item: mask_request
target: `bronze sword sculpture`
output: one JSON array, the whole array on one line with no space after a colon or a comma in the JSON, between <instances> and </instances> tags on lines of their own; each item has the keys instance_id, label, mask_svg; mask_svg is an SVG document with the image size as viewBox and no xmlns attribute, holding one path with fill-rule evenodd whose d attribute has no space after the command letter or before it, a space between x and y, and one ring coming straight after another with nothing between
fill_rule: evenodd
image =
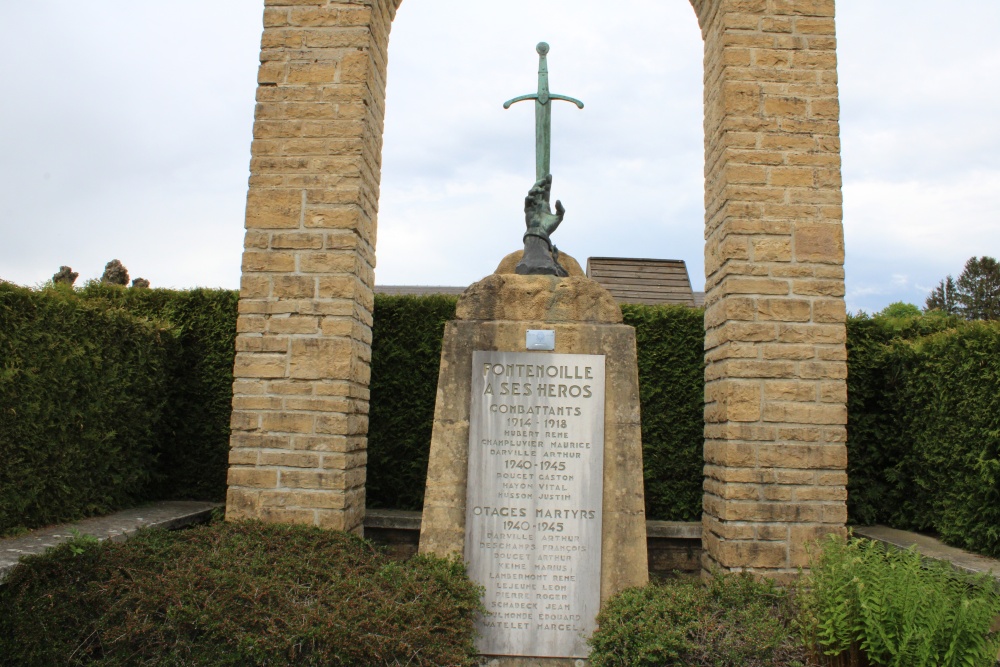
<instances>
[{"instance_id":1,"label":"bronze sword sculpture","mask_svg":"<svg viewBox=\"0 0 1000 667\"><path fill-rule=\"evenodd\" d=\"M519 96L505 102L503 106L506 110L514 103L527 100L535 100L536 160L536 181L525 200L525 215L527 230L524 235L524 256L515 268L516 273L524 275L549 275L566 276L567 272L558 262L558 249L551 243L550 236L563 220L565 210L560 201L556 201L554 215L550 208L550 197L552 177L550 171L551 145L551 100L562 100L574 103L578 108L583 109L584 103L571 97L550 93L546 57L550 45L541 41L535 49L539 55L538 88L537 93Z\"/></svg>"}]
</instances>

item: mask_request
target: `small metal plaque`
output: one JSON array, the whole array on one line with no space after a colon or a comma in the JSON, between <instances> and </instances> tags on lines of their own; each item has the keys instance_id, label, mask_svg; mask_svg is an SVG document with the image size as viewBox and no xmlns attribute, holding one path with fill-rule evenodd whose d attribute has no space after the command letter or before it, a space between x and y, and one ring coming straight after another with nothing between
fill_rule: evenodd
<instances>
[{"instance_id":1,"label":"small metal plaque","mask_svg":"<svg viewBox=\"0 0 1000 667\"><path fill-rule=\"evenodd\" d=\"M527 330L526 335L526 349L530 350L551 351L555 349L555 330Z\"/></svg>"},{"instance_id":2,"label":"small metal plaque","mask_svg":"<svg viewBox=\"0 0 1000 667\"><path fill-rule=\"evenodd\" d=\"M590 653L585 640L595 630L600 601L605 381L605 356L474 351L473 356L465 550L469 576L485 588L484 602L487 612L478 622L478 650L485 655L584 658Z\"/></svg>"}]
</instances>

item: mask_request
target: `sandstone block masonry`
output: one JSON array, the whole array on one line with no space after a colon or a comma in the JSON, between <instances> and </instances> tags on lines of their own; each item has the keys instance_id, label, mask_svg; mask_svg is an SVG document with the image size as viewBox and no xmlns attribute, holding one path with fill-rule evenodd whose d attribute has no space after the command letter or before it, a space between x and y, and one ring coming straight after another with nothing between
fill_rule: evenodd
<instances>
[{"instance_id":1,"label":"sandstone block masonry","mask_svg":"<svg viewBox=\"0 0 1000 667\"><path fill-rule=\"evenodd\" d=\"M846 516L846 356L838 94L833 0L692 0L705 40L706 360L704 566L754 570L780 579L805 562L804 544L823 533L842 531ZM232 449L227 515L359 530L363 516L373 270L389 30L399 0L266 0L247 213L235 374Z\"/></svg>"},{"instance_id":2,"label":"sandstone block masonry","mask_svg":"<svg viewBox=\"0 0 1000 667\"><path fill-rule=\"evenodd\" d=\"M259 70L238 321L227 517L310 524L360 532L364 511L364 495L374 252L384 110L388 34L398 1L266 0Z\"/></svg>"},{"instance_id":3,"label":"sandstone block masonry","mask_svg":"<svg viewBox=\"0 0 1000 667\"><path fill-rule=\"evenodd\" d=\"M846 364L842 210L834 0L693 0L705 38L706 380L703 542L705 568L745 569L782 579L808 563L804 545L825 533L843 531L846 520Z\"/></svg>"}]
</instances>

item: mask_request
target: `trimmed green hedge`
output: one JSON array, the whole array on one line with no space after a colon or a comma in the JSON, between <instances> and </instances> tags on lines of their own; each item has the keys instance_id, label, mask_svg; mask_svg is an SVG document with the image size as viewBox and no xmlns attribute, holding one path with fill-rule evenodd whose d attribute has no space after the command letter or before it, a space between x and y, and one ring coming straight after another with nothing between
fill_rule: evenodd
<instances>
[{"instance_id":1,"label":"trimmed green hedge","mask_svg":"<svg viewBox=\"0 0 1000 667\"><path fill-rule=\"evenodd\" d=\"M1000 556L1000 324L926 316L902 322L862 316L849 320L849 510L852 521L860 523L885 523L898 528L935 531L948 543L992 556Z\"/></svg>"},{"instance_id":2,"label":"trimmed green hedge","mask_svg":"<svg viewBox=\"0 0 1000 667\"><path fill-rule=\"evenodd\" d=\"M704 310L678 306L621 305L625 323L636 328L641 413L646 513L648 520L700 521L702 509L704 378Z\"/></svg>"},{"instance_id":3,"label":"trimmed green hedge","mask_svg":"<svg viewBox=\"0 0 1000 667\"><path fill-rule=\"evenodd\" d=\"M69 290L55 288L35 291L0 282L0 510L0 534L112 511L142 501L153 476L158 428L167 395L171 357L177 353L177 340L166 327L134 316L121 309L110 309L81 299Z\"/></svg>"},{"instance_id":4,"label":"trimmed green hedge","mask_svg":"<svg viewBox=\"0 0 1000 667\"><path fill-rule=\"evenodd\" d=\"M446 322L454 318L457 297L440 295L424 296L399 296L375 295L373 326L370 414L368 440L367 507L420 510L423 502L438 378L443 331Z\"/></svg>"},{"instance_id":5,"label":"trimmed green hedge","mask_svg":"<svg viewBox=\"0 0 1000 667\"><path fill-rule=\"evenodd\" d=\"M80 290L57 286L35 291L0 282L0 457L0 534L103 513L160 498L221 500L225 495L237 296L234 291L197 289L189 291L135 289L91 284Z\"/></svg>"},{"instance_id":6,"label":"trimmed green hedge","mask_svg":"<svg viewBox=\"0 0 1000 667\"><path fill-rule=\"evenodd\" d=\"M901 456L900 426L896 409L900 379L898 370L887 364L886 353L897 334L871 317L848 317L847 328L848 375L848 509L851 522L867 525L889 521L888 506L898 504L907 492L887 472Z\"/></svg>"},{"instance_id":7,"label":"trimmed green hedge","mask_svg":"<svg viewBox=\"0 0 1000 667\"><path fill-rule=\"evenodd\" d=\"M454 317L456 297L376 296L374 313L368 463L367 502L369 507L417 510L422 508L444 324ZM689 308L628 305L622 308L626 324L636 327L637 339L647 511L648 518L668 520L697 520L701 512L703 377L703 311Z\"/></svg>"},{"instance_id":8,"label":"trimmed green hedge","mask_svg":"<svg viewBox=\"0 0 1000 667\"><path fill-rule=\"evenodd\" d=\"M0 532L71 519L154 498L222 499L225 491L237 294L226 290L149 290L90 285L76 292L62 287L34 291L0 284L0 487ZM849 512L852 521L939 532L949 543L1000 556L1000 326L929 315L903 318L861 316L848 318L848 386ZM422 504L444 322L454 317L455 297L377 296L374 311L368 486L368 506L417 510ZM647 518L696 521L701 512L703 364L702 310L626 305L622 313L637 333Z\"/></svg>"},{"instance_id":9,"label":"trimmed green hedge","mask_svg":"<svg viewBox=\"0 0 1000 667\"><path fill-rule=\"evenodd\" d=\"M230 521L176 532L144 530L123 543L72 541L42 555L26 558L0 590L0 666L23 667L100 664L106 667L144 665L219 667L315 665L393 665L426 666L474 664L474 614L481 609L479 588L469 581L461 561L419 556L402 563L391 561L380 548L352 535L310 527Z\"/></svg>"},{"instance_id":10,"label":"trimmed green hedge","mask_svg":"<svg viewBox=\"0 0 1000 667\"><path fill-rule=\"evenodd\" d=\"M165 289L129 289L90 283L79 294L86 300L106 302L112 307L123 308L134 315L169 323L179 345L169 364L166 402L158 433L158 459L149 498L220 500L225 499L229 444L238 292L218 289L169 290Z\"/></svg>"}]
</instances>

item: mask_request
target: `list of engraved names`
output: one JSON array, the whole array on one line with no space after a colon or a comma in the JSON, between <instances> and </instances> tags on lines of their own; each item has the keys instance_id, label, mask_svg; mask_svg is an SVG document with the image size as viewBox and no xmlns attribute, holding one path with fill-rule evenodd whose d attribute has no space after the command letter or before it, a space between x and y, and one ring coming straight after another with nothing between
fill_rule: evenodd
<instances>
[{"instance_id":1,"label":"list of engraved names","mask_svg":"<svg viewBox=\"0 0 1000 667\"><path fill-rule=\"evenodd\" d=\"M587 657L586 637L593 633L600 600L601 533L603 479L605 356L477 351L473 355L465 555L470 576L485 588L486 613L479 624L478 650L483 654L543 657Z\"/></svg>"}]
</instances>

